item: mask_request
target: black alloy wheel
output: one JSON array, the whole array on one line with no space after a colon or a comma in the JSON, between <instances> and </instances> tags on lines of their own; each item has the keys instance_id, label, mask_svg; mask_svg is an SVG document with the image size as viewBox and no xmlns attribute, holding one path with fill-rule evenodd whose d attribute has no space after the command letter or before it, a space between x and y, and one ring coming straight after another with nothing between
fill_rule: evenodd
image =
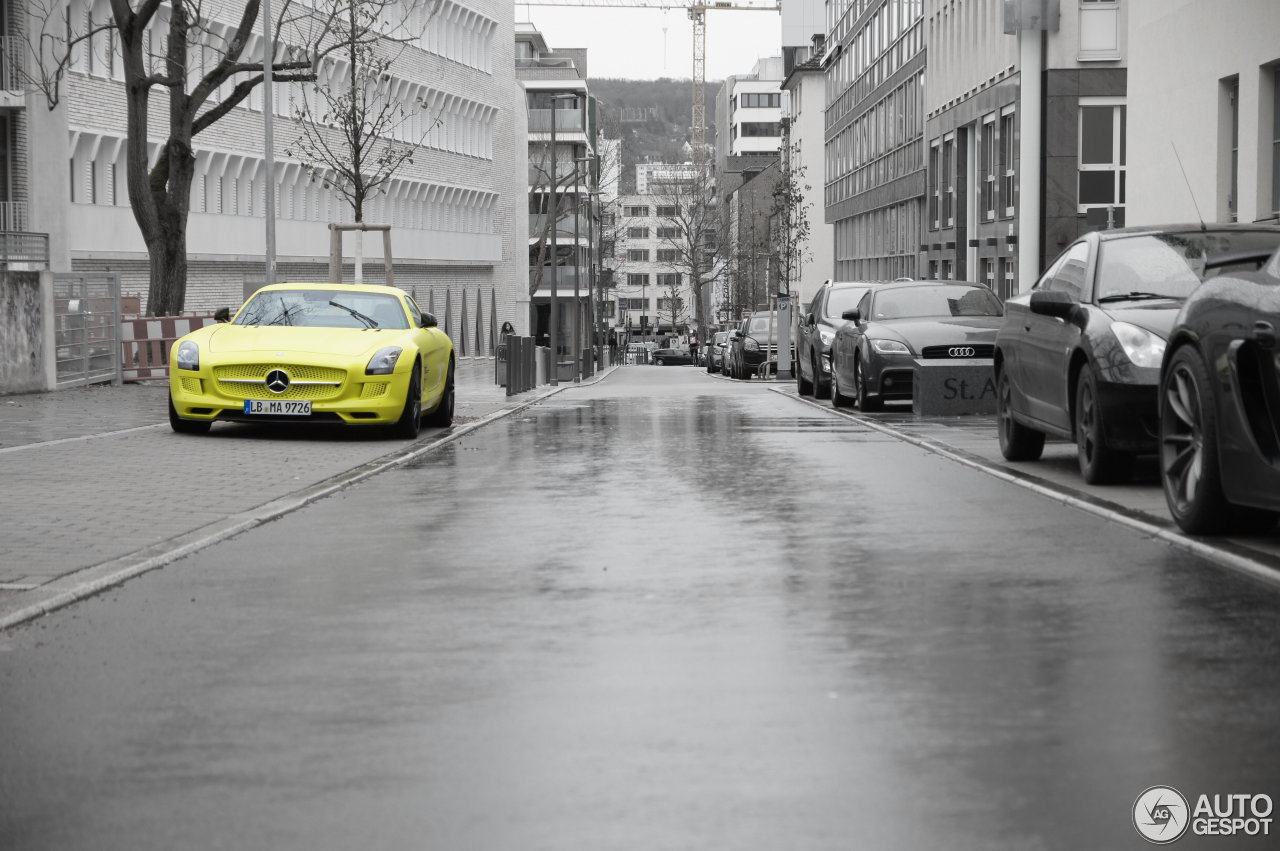
<instances>
[{"instance_id":1,"label":"black alloy wheel","mask_svg":"<svg viewBox=\"0 0 1280 851\"><path fill-rule=\"evenodd\" d=\"M999 443L1003 457L1010 461L1036 461L1042 456L1046 436L1044 433L1022 425L1014 419L1012 409L1012 382L1008 370L1001 371L998 381L997 392L997 423Z\"/></svg>"},{"instance_id":2,"label":"black alloy wheel","mask_svg":"<svg viewBox=\"0 0 1280 851\"><path fill-rule=\"evenodd\" d=\"M657 357L655 361L656 365L661 366L665 365L665 361L663 357Z\"/></svg>"},{"instance_id":3,"label":"black alloy wheel","mask_svg":"<svg viewBox=\"0 0 1280 851\"><path fill-rule=\"evenodd\" d=\"M171 428L174 432L182 434L207 434L213 424L209 421L195 421L182 419L177 413L170 397L168 403L168 412Z\"/></svg>"},{"instance_id":4,"label":"black alloy wheel","mask_svg":"<svg viewBox=\"0 0 1280 851\"><path fill-rule=\"evenodd\" d=\"M1171 515L1181 530L1193 534L1213 534L1223 531L1227 526L1233 508L1223 495L1217 445L1218 424L1216 412L1212 404L1210 379L1203 359L1190 345L1179 348L1173 355L1162 377L1160 389L1160 464L1162 484Z\"/></svg>"},{"instance_id":5,"label":"black alloy wheel","mask_svg":"<svg viewBox=\"0 0 1280 851\"><path fill-rule=\"evenodd\" d=\"M415 361L413 372L406 395L405 403L400 417L391 428L392 433L395 437L408 440L416 439L420 433L421 423L421 362Z\"/></svg>"},{"instance_id":6,"label":"black alloy wheel","mask_svg":"<svg viewBox=\"0 0 1280 851\"><path fill-rule=\"evenodd\" d=\"M833 407L838 409L841 408L851 407L854 403L855 399L844 395L841 391L839 384L837 371L833 362L831 373L830 384L830 399Z\"/></svg>"},{"instance_id":7,"label":"black alloy wheel","mask_svg":"<svg viewBox=\"0 0 1280 851\"><path fill-rule=\"evenodd\" d=\"M875 412L882 410L883 402L879 397L871 395L868 389L866 376L861 366L861 357L855 357L854 368L854 379L858 405L859 409L864 412Z\"/></svg>"},{"instance_id":8,"label":"black alloy wheel","mask_svg":"<svg viewBox=\"0 0 1280 851\"><path fill-rule=\"evenodd\" d=\"M815 386L814 381L805 378L801 362L797 361L795 370L798 395L803 396L814 395ZM816 379L818 373L814 372L814 379Z\"/></svg>"},{"instance_id":9,"label":"black alloy wheel","mask_svg":"<svg viewBox=\"0 0 1280 851\"><path fill-rule=\"evenodd\" d=\"M436 409L425 416L425 424L429 426L447 428L453 424L456 397L455 388L455 364L451 357L449 364L444 389L441 400Z\"/></svg>"},{"instance_id":10,"label":"black alloy wheel","mask_svg":"<svg viewBox=\"0 0 1280 851\"><path fill-rule=\"evenodd\" d=\"M825 399L829 397L832 391L832 384L830 380L824 382L822 379L822 374L820 370L818 361L816 357L811 362L813 373L813 391L815 399Z\"/></svg>"},{"instance_id":11,"label":"black alloy wheel","mask_svg":"<svg viewBox=\"0 0 1280 851\"><path fill-rule=\"evenodd\" d=\"M1103 414L1095 376L1087 365L1081 370L1076 390L1075 429L1080 472L1086 483L1094 485L1115 483L1128 480L1132 475L1135 459L1132 453L1113 450L1106 445L1103 424Z\"/></svg>"}]
</instances>

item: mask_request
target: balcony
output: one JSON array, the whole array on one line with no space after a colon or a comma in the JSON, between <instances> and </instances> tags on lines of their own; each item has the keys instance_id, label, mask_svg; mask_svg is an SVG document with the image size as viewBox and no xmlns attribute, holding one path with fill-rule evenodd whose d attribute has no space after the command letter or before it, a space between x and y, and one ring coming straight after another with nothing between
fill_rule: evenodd
<instances>
[{"instance_id":1,"label":"balcony","mask_svg":"<svg viewBox=\"0 0 1280 851\"><path fill-rule=\"evenodd\" d=\"M575 218L580 242L585 244L588 240L591 226L586 215L575 216L569 215L561 215L557 223L557 242L568 245L573 243L575 228ZM529 235L532 240L537 240L542 238L547 227L547 221L549 214L529 214Z\"/></svg>"},{"instance_id":2,"label":"balcony","mask_svg":"<svg viewBox=\"0 0 1280 851\"><path fill-rule=\"evenodd\" d=\"M584 133L584 121L583 114L580 110L558 109L528 109L529 133L550 133L552 129L552 118L553 112L555 117L555 129L557 133L567 132Z\"/></svg>"},{"instance_id":3,"label":"balcony","mask_svg":"<svg viewBox=\"0 0 1280 851\"><path fill-rule=\"evenodd\" d=\"M27 202L10 202L0 202L0 231L7 232L26 232L28 228Z\"/></svg>"},{"instance_id":4,"label":"balcony","mask_svg":"<svg viewBox=\"0 0 1280 851\"><path fill-rule=\"evenodd\" d=\"M49 269L49 235L41 233L0 232L0 269L10 271L43 271Z\"/></svg>"},{"instance_id":5,"label":"balcony","mask_svg":"<svg viewBox=\"0 0 1280 851\"><path fill-rule=\"evenodd\" d=\"M27 46L22 38L17 36L2 36L0 40L0 108L25 108L25 93L31 86L26 74L27 60Z\"/></svg>"},{"instance_id":6,"label":"balcony","mask_svg":"<svg viewBox=\"0 0 1280 851\"><path fill-rule=\"evenodd\" d=\"M546 188L549 183L549 172L550 162L528 162L528 184L533 187L541 187ZM561 193L573 194L571 188L575 182L566 180L575 170L575 165L570 162L558 162L556 167L557 171L557 181L561 187ZM586 186L590 177L589 170L584 167L577 167L577 173L576 183Z\"/></svg>"},{"instance_id":7,"label":"balcony","mask_svg":"<svg viewBox=\"0 0 1280 851\"><path fill-rule=\"evenodd\" d=\"M572 291L576 281L578 285L581 295L585 296L589 281L589 269L584 265L578 269L571 265L557 267L557 291L562 294L566 289ZM542 268L542 276L539 294L549 294L552 274L552 267L548 265ZM537 278L537 267L529 267L529 283L533 284Z\"/></svg>"}]
</instances>

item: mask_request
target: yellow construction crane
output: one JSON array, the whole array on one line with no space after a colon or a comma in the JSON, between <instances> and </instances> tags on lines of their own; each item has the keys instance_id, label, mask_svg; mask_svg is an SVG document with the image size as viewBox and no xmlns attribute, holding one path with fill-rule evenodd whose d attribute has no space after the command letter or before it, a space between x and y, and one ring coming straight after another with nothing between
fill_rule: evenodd
<instances>
[{"instance_id":1,"label":"yellow construction crane","mask_svg":"<svg viewBox=\"0 0 1280 851\"><path fill-rule=\"evenodd\" d=\"M695 165L700 167L704 164L706 131L705 116L705 59L706 11L711 10L763 11L781 12L780 0L718 0L706 3L675 3L668 0L519 0L520 5L563 7L571 6L617 8L686 9L693 26L691 141Z\"/></svg>"}]
</instances>

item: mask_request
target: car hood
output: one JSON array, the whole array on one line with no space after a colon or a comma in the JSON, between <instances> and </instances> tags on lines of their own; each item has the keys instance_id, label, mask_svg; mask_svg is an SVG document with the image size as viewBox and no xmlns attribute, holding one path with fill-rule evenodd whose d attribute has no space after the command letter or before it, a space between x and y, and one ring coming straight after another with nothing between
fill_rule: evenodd
<instances>
[{"instance_id":1,"label":"car hood","mask_svg":"<svg viewBox=\"0 0 1280 851\"><path fill-rule=\"evenodd\" d=\"M275 326L253 326L222 324L214 328L207 339L208 350L214 354L237 354L261 351L355 356L375 351L383 346L398 344L401 332L346 328Z\"/></svg>"},{"instance_id":2,"label":"car hood","mask_svg":"<svg viewBox=\"0 0 1280 851\"><path fill-rule=\"evenodd\" d=\"M1122 307L1118 307L1114 304L1104 306L1112 321L1124 321L1168 339L1183 303L1179 300L1168 300L1136 303L1131 302Z\"/></svg>"},{"instance_id":3,"label":"car hood","mask_svg":"<svg viewBox=\"0 0 1280 851\"><path fill-rule=\"evenodd\" d=\"M864 334L869 338L885 338L898 339L909 344L913 350L918 351L926 346L962 344L993 343L997 329L1003 321L1003 316L975 316L971 317L935 317L882 320L867 324Z\"/></svg>"}]
</instances>

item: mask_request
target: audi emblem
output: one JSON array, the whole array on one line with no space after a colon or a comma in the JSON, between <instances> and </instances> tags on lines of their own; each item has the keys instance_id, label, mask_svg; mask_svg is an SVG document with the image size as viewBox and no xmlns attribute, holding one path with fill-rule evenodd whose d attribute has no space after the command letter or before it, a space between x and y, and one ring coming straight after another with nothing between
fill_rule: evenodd
<instances>
[{"instance_id":1,"label":"audi emblem","mask_svg":"<svg viewBox=\"0 0 1280 851\"><path fill-rule=\"evenodd\" d=\"M278 394L284 393L290 387L290 379L288 375L284 370L278 369L273 369L267 375L265 379L265 383L268 390L273 393Z\"/></svg>"},{"instance_id":2,"label":"audi emblem","mask_svg":"<svg viewBox=\"0 0 1280 851\"><path fill-rule=\"evenodd\" d=\"M956 346L948 348L948 356L952 358L971 358L975 356L976 352L973 346Z\"/></svg>"}]
</instances>

